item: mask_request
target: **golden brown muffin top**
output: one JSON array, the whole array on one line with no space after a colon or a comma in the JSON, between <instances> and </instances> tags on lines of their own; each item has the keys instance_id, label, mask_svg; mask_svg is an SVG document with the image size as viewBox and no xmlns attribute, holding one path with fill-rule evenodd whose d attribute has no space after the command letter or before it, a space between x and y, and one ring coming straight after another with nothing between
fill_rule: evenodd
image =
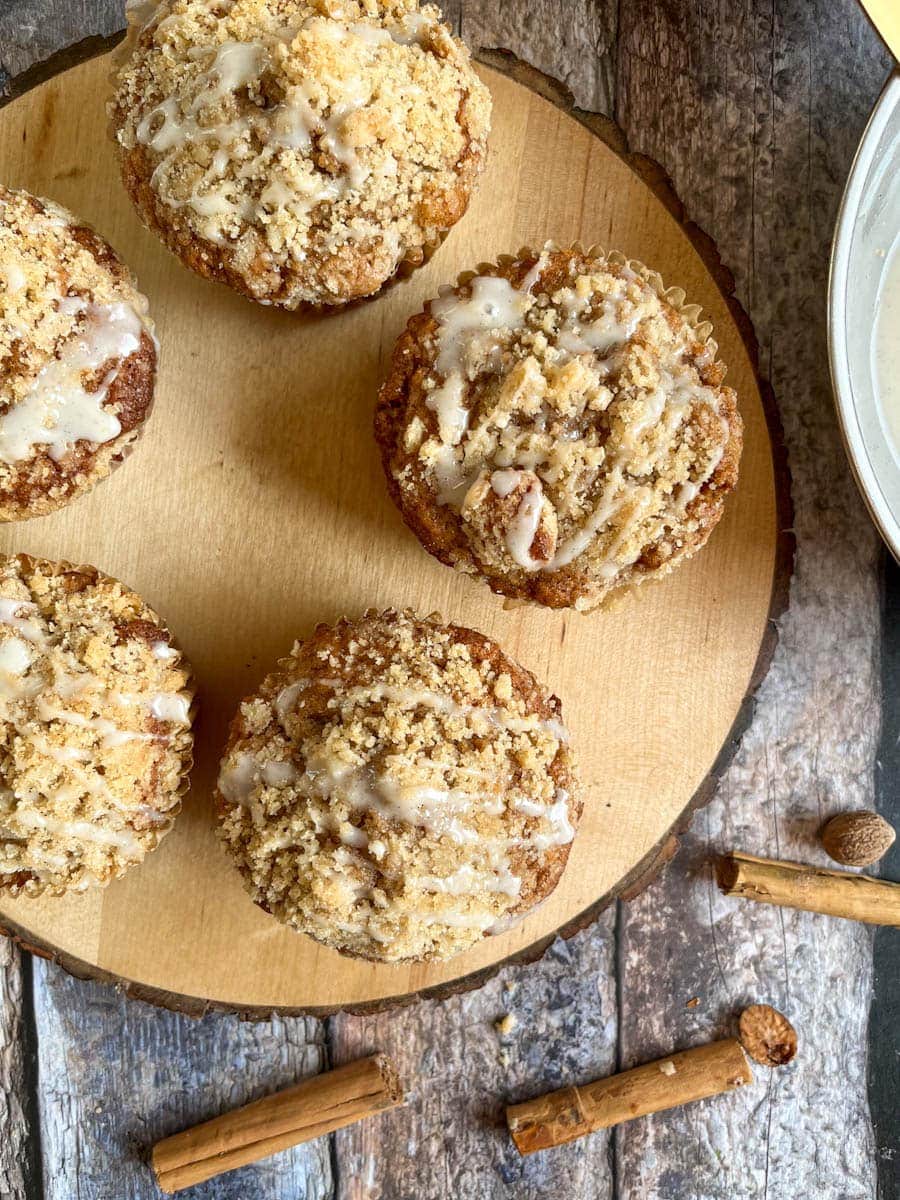
<instances>
[{"instance_id":1,"label":"golden brown muffin top","mask_svg":"<svg viewBox=\"0 0 900 1200\"><path fill-rule=\"evenodd\" d=\"M697 308L677 309L683 294L664 293L658 278L635 264L576 251L545 250L488 269L443 294L410 322L395 351L391 372L383 388L376 427L391 485L408 521L432 552L460 567L484 573L496 590L558 606L592 607L614 588L664 568L707 536L725 493L736 481L742 424L706 326L697 331Z\"/></svg>"},{"instance_id":2,"label":"golden brown muffin top","mask_svg":"<svg viewBox=\"0 0 900 1200\"><path fill-rule=\"evenodd\" d=\"M461 193L459 177L463 164L481 165L490 121L490 96L475 74L466 48L441 24L437 8L407 0L164 0L134 40L132 53L121 69L110 111L120 149L130 164L125 172L148 177L158 204L155 220L209 246L211 257L226 259L254 297L289 306L339 303L377 291L405 258L420 256L464 211L472 178Z\"/></svg>"},{"instance_id":3,"label":"golden brown muffin top","mask_svg":"<svg viewBox=\"0 0 900 1200\"><path fill-rule=\"evenodd\" d=\"M130 274L104 240L55 203L0 187L0 519L8 520L50 510L110 471L111 457L122 449L146 416L152 401L156 355L145 299L137 290Z\"/></svg>"},{"instance_id":4,"label":"golden brown muffin top","mask_svg":"<svg viewBox=\"0 0 900 1200\"><path fill-rule=\"evenodd\" d=\"M191 752L189 670L156 614L126 586L89 568L76 568L20 556L0 560L0 889L28 894L82 889L94 880L104 884L144 858L171 826Z\"/></svg>"},{"instance_id":5,"label":"golden brown muffin top","mask_svg":"<svg viewBox=\"0 0 900 1200\"><path fill-rule=\"evenodd\" d=\"M386 961L451 957L528 910L552 891L563 869L580 810L574 795L571 759L558 701L486 637L469 630L391 612L316 630L240 709L222 765L219 784L222 833L257 902L281 920L346 953Z\"/></svg>"}]
</instances>

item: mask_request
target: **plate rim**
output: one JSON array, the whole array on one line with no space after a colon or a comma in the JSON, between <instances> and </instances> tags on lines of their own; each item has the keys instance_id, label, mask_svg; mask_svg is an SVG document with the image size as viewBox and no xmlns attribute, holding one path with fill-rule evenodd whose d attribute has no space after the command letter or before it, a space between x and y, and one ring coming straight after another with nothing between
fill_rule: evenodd
<instances>
[{"instance_id":1,"label":"plate rim","mask_svg":"<svg viewBox=\"0 0 900 1200\"><path fill-rule=\"evenodd\" d=\"M895 69L889 76L868 119L853 159L837 215L830 257L827 294L827 321L829 364L834 405L845 450L859 493L880 535L895 559L900 560L900 515L892 512L865 444L857 411L854 405L846 337L846 309L847 283L853 234L860 209L864 184L873 163L874 151L887 120L900 106L900 70Z\"/></svg>"},{"instance_id":2,"label":"plate rim","mask_svg":"<svg viewBox=\"0 0 900 1200\"><path fill-rule=\"evenodd\" d=\"M440 1000L479 988L506 967L537 962L557 939L568 940L590 926L613 901L634 899L657 878L679 848L679 836L688 829L696 812L710 802L754 715L758 690L768 671L779 640L778 619L787 611L796 550L790 470L781 419L772 386L760 372L759 347L752 321L736 297L734 276L722 261L714 239L689 217L668 173L654 158L630 150L625 132L611 117L579 108L569 88L506 49L481 48L473 53L476 62L522 85L568 114L601 140L639 177L681 227L715 283L746 349L763 408L771 454L776 524L772 582L766 626L743 701L708 773L677 818L638 863L608 891L554 931L502 959L451 980L417 990L357 1003L322 1005L245 1005L173 992L124 977L60 949L5 916L0 916L0 932L21 948L55 963L75 978L114 986L129 998L199 1019L208 1012L226 1012L252 1021L277 1016L310 1016L322 1018L340 1013L370 1014L407 1006L422 1000ZM67 47L11 80L9 95L0 98L0 108L58 75L112 50L123 39L124 31L105 37L90 37Z\"/></svg>"}]
</instances>

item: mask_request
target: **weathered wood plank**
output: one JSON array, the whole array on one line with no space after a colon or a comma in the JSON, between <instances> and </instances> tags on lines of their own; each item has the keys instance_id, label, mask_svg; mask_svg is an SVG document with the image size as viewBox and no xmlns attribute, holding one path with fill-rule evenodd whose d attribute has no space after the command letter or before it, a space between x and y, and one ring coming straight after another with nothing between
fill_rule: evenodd
<instances>
[{"instance_id":1,"label":"weathered wood plank","mask_svg":"<svg viewBox=\"0 0 900 1200\"><path fill-rule=\"evenodd\" d=\"M699 223L714 237L754 318L765 365L779 398L793 471L798 553L791 609L781 624L781 645L760 697L756 719L714 803L695 822L665 880L624 910L621 933L621 1037L623 1066L722 1029L745 1002L764 999L788 1011L801 1033L801 1055L787 1072L768 1074L726 1103L709 1102L621 1128L616 1139L620 1194L623 1198L697 1196L726 1199L809 1194L872 1197L877 1187L865 1073L866 1024L872 977L872 934L862 927L813 915L740 905L719 896L705 864L710 852L732 845L754 852L825 862L814 836L823 816L842 807L871 806L878 723L878 542L853 486L837 435L827 374L824 305L829 244L839 194L859 133L887 70L886 56L855 5L744 3L712 6L633 4L622 9L617 113L633 146L664 163Z\"/></svg>"},{"instance_id":2,"label":"weathered wood plank","mask_svg":"<svg viewBox=\"0 0 900 1200\"><path fill-rule=\"evenodd\" d=\"M349 1060L377 1048L391 1055L411 1089L408 1106L369 1123L336 1134L336 1200L439 1200L472 1197L478 1200L563 1200L612 1200L607 1134L523 1160L514 1149L502 1119L503 1104L570 1081L583 1082L615 1069L616 1025L614 912L610 910L589 930L568 942L557 941L539 964L506 969L479 991L438 1002L425 1002L393 1014L360 1017L337 1016L329 1024L335 1062ZM508 1033L494 1023L509 1014L512 1019Z\"/></svg>"},{"instance_id":3,"label":"weathered wood plank","mask_svg":"<svg viewBox=\"0 0 900 1200\"><path fill-rule=\"evenodd\" d=\"M777 383L793 453L800 542L797 583L775 672L763 692L764 707L716 804L702 817L664 883L624 910L620 933L624 980L622 1064L703 1037L746 999L770 998L796 1015L808 1060L746 1093L728 1119L714 1102L623 1128L616 1139L620 1195L654 1197L826 1194L846 1178L846 1196L872 1195L871 1133L865 1120L862 1036L870 967L865 944L816 917L750 916L716 896L700 865L708 844L742 841L746 848L801 853L821 811L836 803L868 802L875 726L874 544L840 457L823 368L823 278L833 207L858 129L886 65L853 4L744 5L727 0L717 5L635 3L624 6L617 112L634 145L664 162L694 215L716 238L757 324L767 366ZM338 1018L332 1024L337 1050L345 1059L377 1043L412 1067L432 1072L411 1109L340 1136L338 1192L343 1197L516 1196L607 1196L611 1182L601 1138L523 1164L509 1158L508 1142L490 1125L506 1086L513 1097L613 1069L612 938L609 918L538 966L507 971L479 993L378 1018ZM215 1085L245 1057L251 1082L233 1102L292 1078L318 1040L303 1024L303 1052L278 1044L295 1036L294 1023L273 1023L264 1043L242 1040L224 1017L194 1025L62 978L39 989L48 1170L64 1161L56 1196L95 1196L152 1194L121 1131L128 1124L136 1145L231 1102ZM510 0L482 7L469 1L462 28L473 44L506 45L570 84L580 104L610 111L615 3ZM69 40L121 25L121 0L83 0L50 8L47 0L18 0L0 11L0 63L15 72ZM261 1175L209 1196L318 1196L297 1173L284 1179ZM17 1003L4 1000L0 1021L0 1072L22 1057ZM490 1022L504 1011L517 1012L520 1023L502 1046ZM71 1159L80 1153L91 1166L76 1192ZM203 1081L185 1085L182 1063L203 1062ZM122 1177L114 1155L126 1150L133 1158ZM602 986L598 1011L586 978ZM658 978L634 966L650 961ZM59 973L38 964L39 979ZM811 1140L821 1132L821 1162Z\"/></svg>"},{"instance_id":4,"label":"weathered wood plank","mask_svg":"<svg viewBox=\"0 0 900 1200\"><path fill-rule=\"evenodd\" d=\"M584 109L612 114L615 94L615 49L619 5L612 0L508 0L486 4L473 0L462 0L461 31L471 48L508 49L532 65L564 83L573 92L576 102Z\"/></svg>"},{"instance_id":5,"label":"weathered wood plank","mask_svg":"<svg viewBox=\"0 0 900 1200\"><path fill-rule=\"evenodd\" d=\"M211 1014L196 1020L131 1001L105 985L76 981L52 964L35 961L35 1014L39 1051L41 1141L46 1200L125 1200L156 1200L159 1193L146 1159L148 1148L160 1138L322 1070L326 1063L322 1022L310 1019L276 1020L250 1025L228 1015ZM332 1193L328 1139L322 1139L195 1188L190 1195L198 1200L329 1200Z\"/></svg>"},{"instance_id":6,"label":"weathered wood plank","mask_svg":"<svg viewBox=\"0 0 900 1200\"><path fill-rule=\"evenodd\" d=\"M64 4L51 0L9 0L0 7L0 96L6 92L10 80L63 48L92 35L108 36L124 26L124 0L65 0Z\"/></svg>"},{"instance_id":7,"label":"weathered wood plank","mask_svg":"<svg viewBox=\"0 0 900 1200\"><path fill-rule=\"evenodd\" d=\"M900 937L895 929L880 928L874 934L874 958L875 976L869 1022L869 1059L868 1066L869 1100L875 1136L880 1200L900 1200L900 1120L898 1116L898 1098L900 1094ZM882 627L883 631L881 668L883 699L882 726L876 774L878 808L890 823L900 830L900 641L900 567L885 551L885 588ZM880 865L880 873L891 879L900 879L900 842L896 842Z\"/></svg>"},{"instance_id":8,"label":"weathered wood plank","mask_svg":"<svg viewBox=\"0 0 900 1200\"><path fill-rule=\"evenodd\" d=\"M24 1016L25 990L23 986L23 970L20 953L13 943L0 938L0 1132L0 1196L7 1200L26 1200L26 1171L28 1159L29 1122L25 1111L27 1091Z\"/></svg>"}]
</instances>

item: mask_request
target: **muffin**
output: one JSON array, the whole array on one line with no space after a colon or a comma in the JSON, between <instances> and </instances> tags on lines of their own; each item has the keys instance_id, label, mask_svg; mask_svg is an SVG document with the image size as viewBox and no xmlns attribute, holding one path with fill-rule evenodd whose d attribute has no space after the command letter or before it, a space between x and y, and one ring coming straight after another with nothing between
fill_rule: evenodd
<instances>
[{"instance_id":1,"label":"muffin","mask_svg":"<svg viewBox=\"0 0 900 1200\"><path fill-rule=\"evenodd\" d=\"M0 521L17 520L52 512L88 490L122 461L137 439L152 407L158 352L144 297L138 292L132 275L105 241L66 210L49 201L0 186Z\"/></svg>"},{"instance_id":2,"label":"muffin","mask_svg":"<svg viewBox=\"0 0 900 1200\"><path fill-rule=\"evenodd\" d=\"M548 246L540 253L524 252L466 276L411 319L396 345L378 403L375 427L390 492L405 520L429 552L447 564L485 579L494 591L520 601L585 610L598 606L614 593L665 574L705 544L737 479L743 431L734 392L722 383L726 371L696 306L685 306L681 289L665 290L658 275L617 255Z\"/></svg>"},{"instance_id":3,"label":"muffin","mask_svg":"<svg viewBox=\"0 0 900 1200\"><path fill-rule=\"evenodd\" d=\"M222 836L255 902L283 922L344 953L382 962L446 959L511 924L549 896L562 874L580 812L560 703L491 640L471 630L391 611L316 629L241 706L231 729L219 776L218 803Z\"/></svg>"},{"instance_id":4,"label":"muffin","mask_svg":"<svg viewBox=\"0 0 900 1200\"><path fill-rule=\"evenodd\" d=\"M170 829L186 785L192 749L190 670L156 613L124 585L90 567L74 567L21 555L0 560L0 892L31 895L80 891L92 883L105 884L144 858Z\"/></svg>"},{"instance_id":5,"label":"muffin","mask_svg":"<svg viewBox=\"0 0 900 1200\"><path fill-rule=\"evenodd\" d=\"M109 108L124 183L143 220L188 267L257 301L287 308L336 306L377 293L390 279L421 265L465 211L485 158L490 119L490 95L475 73L467 50L440 22L438 8L408 0L161 0L144 27L132 29Z\"/></svg>"}]
</instances>

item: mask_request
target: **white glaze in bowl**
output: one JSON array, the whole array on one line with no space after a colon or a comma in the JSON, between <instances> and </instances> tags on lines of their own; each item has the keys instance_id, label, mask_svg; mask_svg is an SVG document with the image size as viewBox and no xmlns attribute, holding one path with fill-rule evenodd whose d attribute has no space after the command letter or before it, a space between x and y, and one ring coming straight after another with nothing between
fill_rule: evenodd
<instances>
[{"instance_id":1,"label":"white glaze in bowl","mask_svg":"<svg viewBox=\"0 0 900 1200\"><path fill-rule=\"evenodd\" d=\"M851 466L873 518L893 554L900 560L900 328L897 324L900 306L900 74L895 72L881 94L859 146L846 187L833 243L828 300L829 355L837 410Z\"/></svg>"}]
</instances>

